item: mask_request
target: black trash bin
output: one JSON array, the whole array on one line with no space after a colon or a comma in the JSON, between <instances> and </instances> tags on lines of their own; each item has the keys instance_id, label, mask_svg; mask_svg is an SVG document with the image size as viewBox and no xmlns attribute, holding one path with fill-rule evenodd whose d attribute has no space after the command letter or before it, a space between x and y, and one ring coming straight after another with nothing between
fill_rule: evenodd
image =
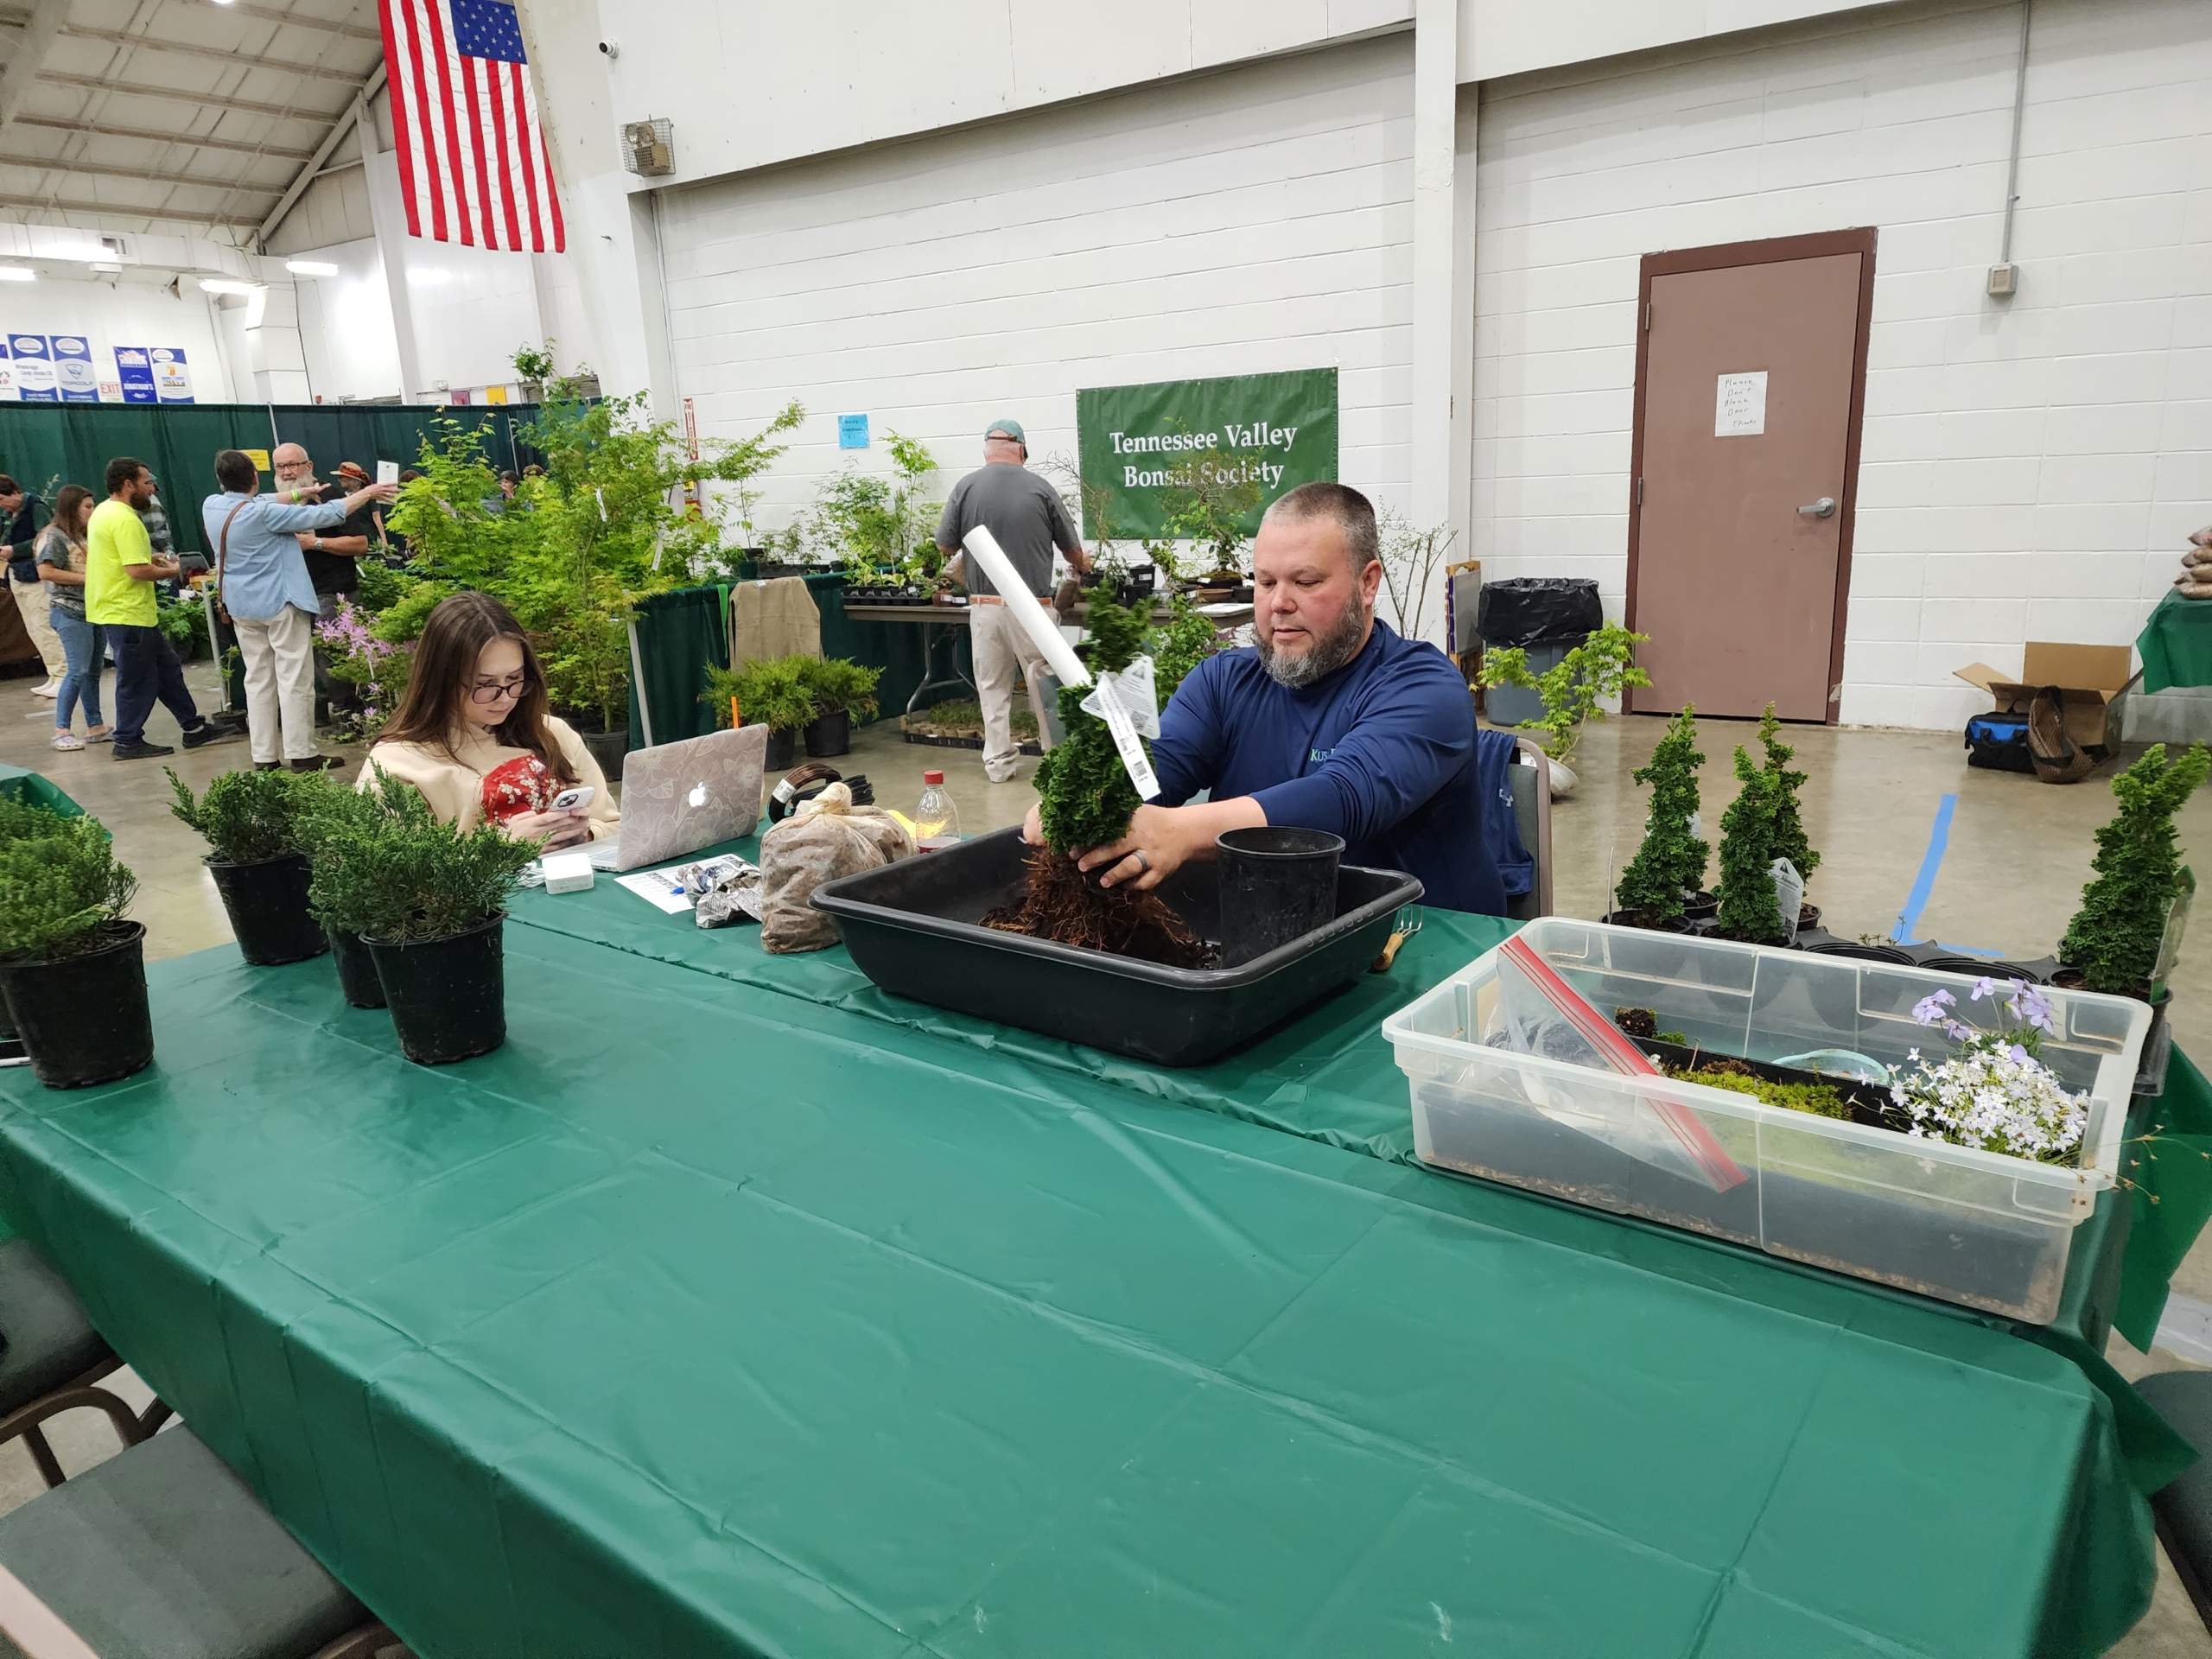
<instances>
[{"instance_id":1,"label":"black trash bin","mask_svg":"<svg viewBox=\"0 0 2212 1659\"><path fill-rule=\"evenodd\" d=\"M1594 579L1533 577L1509 579L1483 585L1478 610L1477 630L1486 650L1510 647L1523 649L1530 672L1539 676L1557 665L1566 654L1603 624L1603 612ZM1539 695L1520 687L1494 686L1484 693L1484 710L1494 725L1517 726L1541 717L1544 709Z\"/></svg>"}]
</instances>

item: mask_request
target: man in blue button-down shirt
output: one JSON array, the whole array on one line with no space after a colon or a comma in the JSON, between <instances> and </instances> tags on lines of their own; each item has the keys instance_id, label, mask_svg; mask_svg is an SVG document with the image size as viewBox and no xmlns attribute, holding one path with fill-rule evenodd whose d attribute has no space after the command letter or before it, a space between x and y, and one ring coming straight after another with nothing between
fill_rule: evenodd
<instances>
[{"instance_id":1,"label":"man in blue button-down shirt","mask_svg":"<svg viewBox=\"0 0 2212 1659\"><path fill-rule=\"evenodd\" d=\"M281 753L295 772L315 772L343 766L342 759L317 753L314 733L313 629L320 607L297 537L299 532L333 528L370 501L389 501L397 494L397 485L372 485L338 502L321 503L321 485L261 496L256 463L242 451L226 448L216 457L216 476L224 493L209 497L202 507L208 548L217 563L219 596L235 629L243 661L251 743L257 769L275 770Z\"/></svg>"}]
</instances>

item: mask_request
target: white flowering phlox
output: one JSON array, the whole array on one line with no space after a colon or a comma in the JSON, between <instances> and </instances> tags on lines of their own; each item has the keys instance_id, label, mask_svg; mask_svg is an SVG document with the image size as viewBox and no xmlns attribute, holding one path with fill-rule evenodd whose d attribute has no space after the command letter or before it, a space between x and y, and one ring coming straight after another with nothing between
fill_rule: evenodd
<instances>
[{"instance_id":1,"label":"white flowering phlox","mask_svg":"<svg viewBox=\"0 0 2212 1659\"><path fill-rule=\"evenodd\" d=\"M1914 1048L1907 1058L1917 1069L1902 1075L1891 1091L1892 1102L1911 1118L1905 1134L2045 1161L2062 1161L2077 1151L2087 1127L2087 1096L2069 1092L2036 1055L2043 1035L2056 1033L2051 1005L2036 987L2015 979L2002 991L1993 979L1985 976L1972 988L1970 1001L1989 1000L1999 1016L1997 1030L1980 1031L1952 1016L1957 1001L1948 990L1934 991L1914 1007L1914 1018L1923 1027L1939 1027L1961 1047L1952 1057L1933 1063Z\"/></svg>"}]
</instances>

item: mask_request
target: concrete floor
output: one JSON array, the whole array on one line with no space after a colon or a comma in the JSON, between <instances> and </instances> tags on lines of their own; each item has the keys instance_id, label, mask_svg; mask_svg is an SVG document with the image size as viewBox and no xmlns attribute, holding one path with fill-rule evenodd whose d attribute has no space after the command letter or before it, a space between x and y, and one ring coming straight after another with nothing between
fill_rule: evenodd
<instances>
[{"instance_id":1,"label":"concrete floor","mask_svg":"<svg viewBox=\"0 0 2212 1659\"><path fill-rule=\"evenodd\" d=\"M1916 879L1941 797L1958 795L1948 843L1917 931L1920 937L2032 958L2053 950L2088 877L2094 831L2112 813L2108 772L2072 787L2045 786L2031 778L1969 770L1955 736L1893 730L1789 728L1808 779L1802 798L1809 836L1824 859L1808 892L1834 933L1887 937ZM135 915L149 926L148 955L157 957L200 950L231 937L220 903L200 862L203 844L168 815L165 763L196 786L249 760L244 742L225 743L165 761L115 762L101 747L72 754L50 750L51 704L31 699L29 681L0 681L0 760L43 772L107 824L142 883ZM1554 857L1556 909L1571 916L1601 914L1612 874L1635 852L1645 796L1629 779L1664 729L1658 719L1630 716L1587 727L1575 766L1582 780L1573 798L1555 804ZM969 834L1018 821L1032 801L1032 760L1006 785L987 781L977 751L908 745L888 720L860 732L840 771L867 775L880 804L911 810L926 768L942 768ZM2152 1611L2113 1652L2129 1659L2212 1659L2211 1641L2164 1558ZM2175 977L2176 1034L2196 1055L2212 1054L2212 945L2200 942ZM1735 792L1729 753L1737 742L1757 747L1751 721L1703 721L1706 836L1717 841L1719 815ZM78 1469L114 1451L104 1419L73 1413L51 1431L65 1469ZM33 1497L43 1487L20 1443L0 1446L0 1512ZM2212 868L2212 790L2181 813L2181 840ZM2178 1294L2212 1303L2212 1243L2201 1242L2175 1278ZM2127 1376L2190 1363L2161 1348L2141 1357L2115 1337L2107 1357ZM206 663L190 665L187 676L203 707L213 705L214 671ZM149 730L155 741L175 742L174 722L158 710ZM126 1372L120 1386L137 1405L149 1395Z\"/></svg>"}]
</instances>

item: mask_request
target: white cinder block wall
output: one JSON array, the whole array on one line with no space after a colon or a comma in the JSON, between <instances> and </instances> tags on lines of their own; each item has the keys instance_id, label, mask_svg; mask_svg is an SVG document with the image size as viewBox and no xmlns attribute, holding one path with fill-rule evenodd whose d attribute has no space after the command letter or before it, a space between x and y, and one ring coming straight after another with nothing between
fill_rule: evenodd
<instances>
[{"instance_id":1,"label":"white cinder block wall","mask_svg":"<svg viewBox=\"0 0 2212 1659\"><path fill-rule=\"evenodd\" d=\"M1648 251L1872 225L1879 235L1841 717L1847 722L1954 728L1983 701L1949 674L1973 658L2015 668L2027 639L2126 643L2171 578L2187 532L2212 519L2212 10L2201 0L2036 0L2013 255L2021 292L2008 303L1985 296L1986 268L1997 259L2019 19L2016 4L1888 8L1484 86L1479 114L1473 541L1489 576L1573 574L1597 577L1611 615L1624 600L1638 258Z\"/></svg>"},{"instance_id":2,"label":"white cinder block wall","mask_svg":"<svg viewBox=\"0 0 2212 1659\"><path fill-rule=\"evenodd\" d=\"M767 476L760 525L779 529L849 456L836 448L837 414L868 412L877 447L853 457L859 467L887 473L886 428L925 441L941 462L937 494L980 461L981 434L990 419L1012 415L1027 425L1033 462L1075 451L1074 393L1080 387L1336 365L1340 371L1342 477L1404 505L1408 438L1411 41L1401 35L670 193L661 230L677 394L694 398L702 434L734 435L755 430L790 397L803 399L810 416L791 454Z\"/></svg>"}]
</instances>

